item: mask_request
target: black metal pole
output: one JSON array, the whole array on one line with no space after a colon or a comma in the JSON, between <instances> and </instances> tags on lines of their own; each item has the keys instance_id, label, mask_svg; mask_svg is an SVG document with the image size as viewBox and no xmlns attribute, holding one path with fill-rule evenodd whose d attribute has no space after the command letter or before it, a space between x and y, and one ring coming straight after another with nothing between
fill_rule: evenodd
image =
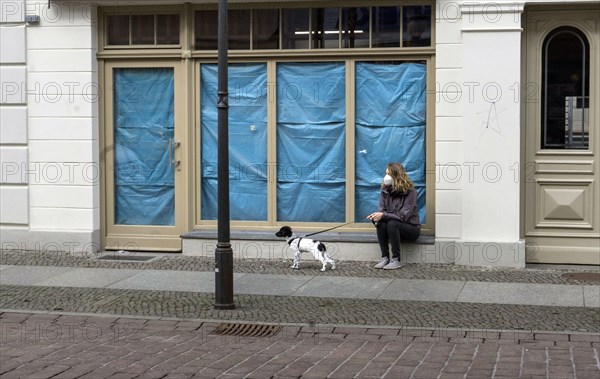
<instances>
[{"instance_id":1,"label":"black metal pole","mask_svg":"<svg viewBox=\"0 0 600 379\"><path fill-rule=\"evenodd\" d=\"M218 115L218 240L215 255L215 309L232 309L236 307L233 301L233 253L230 241L229 187L229 157L228 134L228 51L227 0L219 0L218 5L218 97L217 101Z\"/></svg>"}]
</instances>

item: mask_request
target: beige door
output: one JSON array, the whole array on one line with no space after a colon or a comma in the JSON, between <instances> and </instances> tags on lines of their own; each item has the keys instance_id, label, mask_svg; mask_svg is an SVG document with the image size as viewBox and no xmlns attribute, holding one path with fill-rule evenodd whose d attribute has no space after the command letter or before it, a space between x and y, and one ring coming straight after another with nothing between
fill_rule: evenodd
<instances>
[{"instance_id":1,"label":"beige door","mask_svg":"<svg viewBox=\"0 0 600 379\"><path fill-rule=\"evenodd\" d=\"M182 246L180 236L185 230L184 174L182 161L186 144L182 144L185 132L182 110L181 68L178 62L145 63L127 62L112 62L104 65L106 96L104 106L104 147L102 151L104 162L104 245L105 249L180 251Z\"/></svg>"},{"instance_id":2,"label":"beige door","mask_svg":"<svg viewBox=\"0 0 600 379\"><path fill-rule=\"evenodd\" d=\"M534 11L527 14L525 53L525 75L526 81L524 97L525 105L525 213L524 234L527 244L527 262L600 264L600 199L599 192L600 116L598 106L600 99L600 13L587 11L563 11Z\"/></svg>"}]
</instances>

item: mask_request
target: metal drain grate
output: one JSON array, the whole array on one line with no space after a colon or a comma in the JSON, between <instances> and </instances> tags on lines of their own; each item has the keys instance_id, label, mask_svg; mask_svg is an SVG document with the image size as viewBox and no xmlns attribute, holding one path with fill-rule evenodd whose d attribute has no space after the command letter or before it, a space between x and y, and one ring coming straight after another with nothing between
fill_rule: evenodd
<instances>
[{"instance_id":1,"label":"metal drain grate","mask_svg":"<svg viewBox=\"0 0 600 379\"><path fill-rule=\"evenodd\" d=\"M276 335L283 328L279 325L259 324L222 323L221 322L212 333L219 335L224 335L248 337L268 337Z\"/></svg>"},{"instance_id":2,"label":"metal drain grate","mask_svg":"<svg viewBox=\"0 0 600 379\"><path fill-rule=\"evenodd\" d=\"M562 275L565 278L570 280L585 281L600 282L600 273L583 272L581 273L566 273Z\"/></svg>"},{"instance_id":3,"label":"metal drain grate","mask_svg":"<svg viewBox=\"0 0 600 379\"><path fill-rule=\"evenodd\" d=\"M140 255L131 253L129 254L115 253L117 254L107 254L99 257L96 259L101 260L127 262L147 262L159 258L156 256Z\"/></svg>"}]
</instances>

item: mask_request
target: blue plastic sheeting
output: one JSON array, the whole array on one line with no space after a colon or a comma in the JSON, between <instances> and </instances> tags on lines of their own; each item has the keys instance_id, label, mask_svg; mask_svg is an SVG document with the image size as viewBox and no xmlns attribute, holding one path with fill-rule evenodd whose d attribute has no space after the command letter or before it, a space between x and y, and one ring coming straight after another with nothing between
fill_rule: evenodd
<instances>
[{"instance_id":1,"label":"blue plastic sheeting","mask_svg":"<svg viewBox=\"0 0 600 379\"><path fill-rule=\"evenodd\" d=\"M230 211L231 220L244 220L267 221L267 81L266 64L233 64L228 66L229 106ZM217 65L207 64L201 66L201 218L205 220L216 220L218 215L217 199L218 195L218 141L217 96L218 74Z\"/></svg>"},{"instance_id":2,"label":"blue plastic sheeting","mask_svg":"<svg viewBox=\"0 0 600 379\"><path fill-rule=\"evenodd\" d=\"M382 179L388 162L399 162L404 165L418 192L418 204L421 223L426 222L425 203L425 168L426 78L426 65L417 63L385 64L358 62L356 66L356 141L355 146L356 152L355 215L357 222L370 222L364 218L378 209L378 201Z\"/></svg>"},{"instance_id":3,"label":"blue plastic sheeting","mask_svg":"<svg viewBox=\"0 0 600 379\"><path fill-rule=\"evenodd\" d=\"M136 225L174 225L174 174L173 167L169 165L169 140L174 136L174 74L172 68L133 68L129 69L114 69L114 85L115 91L114 108L115 168L115 224Z\"/></svg>"},{"instance_id":4,"label":"blue plastic sheeting","mask_svg":"<svg viewBox=\"0 0 600 379\"><path fill-rule=\"evenodd\" d=\"M345 124L346 120L345 93L345 64L340 62L332 63L277 63L277 220L282 221L315 222L345 222L345 173L346 169L345 150Z\"/></svg>"}]
</instances>

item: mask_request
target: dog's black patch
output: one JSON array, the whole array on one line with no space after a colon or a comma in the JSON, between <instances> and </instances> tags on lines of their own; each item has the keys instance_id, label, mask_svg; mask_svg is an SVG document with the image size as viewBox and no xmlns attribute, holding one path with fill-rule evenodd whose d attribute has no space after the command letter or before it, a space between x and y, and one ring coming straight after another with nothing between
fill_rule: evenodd
<instances>
[{"instance_id":1,"label":"dog's black patch","mask_svg":"<svg viewBox=\"0 0 600 379\"><path fill-rule=\"evenodd\" d=\"M326 248L324 244L320 242L319 241L317 248L320 252L325 252L326 250Z\"/></svg>"},{"instance_id":2,"label":"dog's black patch","mask_svg":"<svg viewBox=\"0 0 600 379\"><path fill-rule=\"evenodd\" d=\"M277 233L274 234L278 237L291 237L293 233L292 232L291 228L288 226L284 226L283 225Z\"/></svg>"}]
</instances>

